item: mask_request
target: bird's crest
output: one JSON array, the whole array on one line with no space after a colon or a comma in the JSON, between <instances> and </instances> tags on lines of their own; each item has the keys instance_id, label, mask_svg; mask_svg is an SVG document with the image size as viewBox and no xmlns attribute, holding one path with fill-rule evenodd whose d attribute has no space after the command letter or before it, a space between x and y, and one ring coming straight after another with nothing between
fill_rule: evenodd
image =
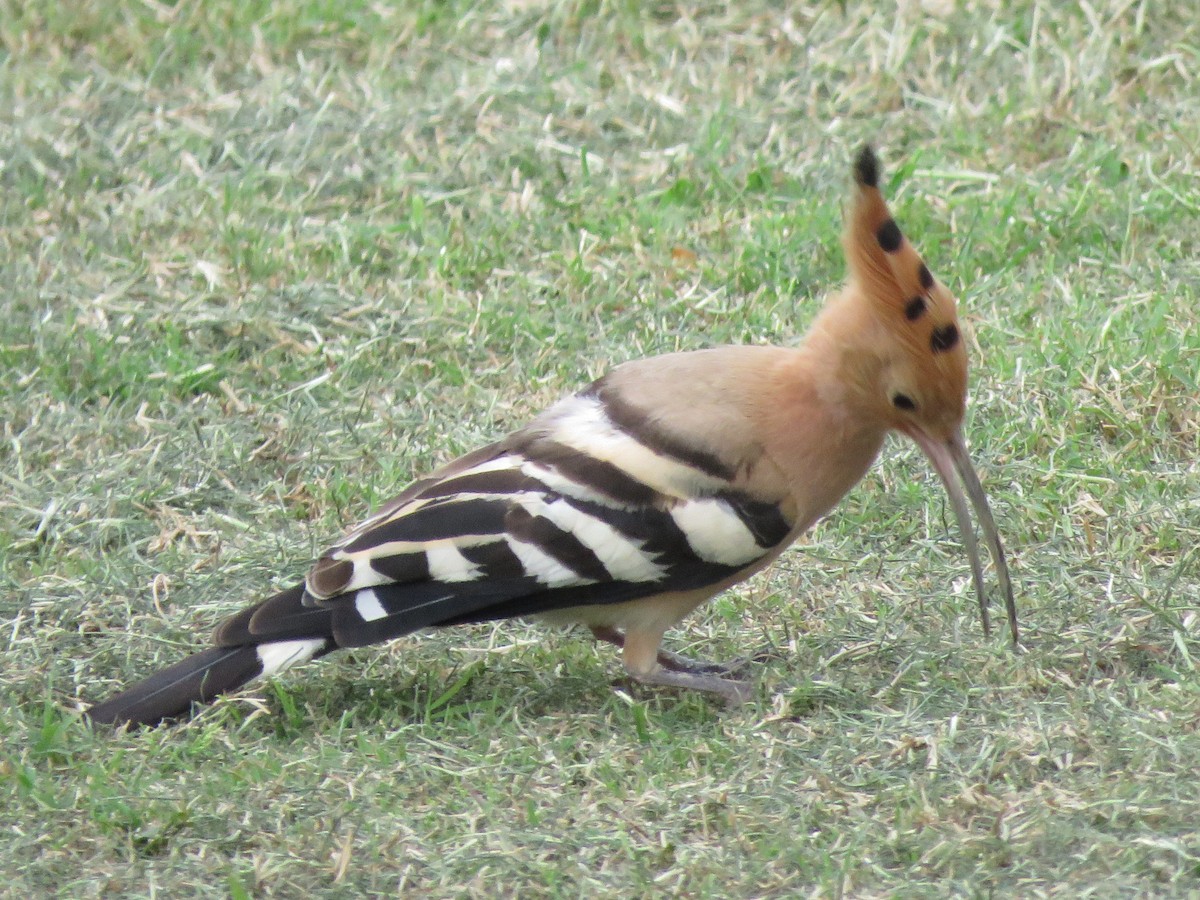
<instances>
[{"instance_id":1,"label":"bird's crest","mask_svg":"<svg viewBox=\"0 0 1200 900\"><path fill-rule=\"evenodd\" d=\"M859 293L885 309L897 332L906 336L912 344L925 347L928 353L939 354L953 350L960 341L953 297L938 281L897 224L880 190L880 167L872 148L865 145L853 165L856 189L843 240L849 264L852 284Z\"/></svg>"}]
</instances>

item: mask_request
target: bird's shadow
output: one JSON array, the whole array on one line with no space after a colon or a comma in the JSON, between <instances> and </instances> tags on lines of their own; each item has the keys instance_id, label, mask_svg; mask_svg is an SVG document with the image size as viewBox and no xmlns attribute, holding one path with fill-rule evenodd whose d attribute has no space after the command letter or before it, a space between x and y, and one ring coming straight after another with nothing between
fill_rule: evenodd
<instances>
[{"instance_id":1,"label":"bird's shadow","mask_svg":"<svg viewBox=\"0 0 1200 900\"><path fill-rule=\"evenodd\" d=\"M639 707L641 718L650 710L679 724L689 723L701 727L757 709L764 698L753 698L741 708L728 709L719 697L640 684L597 657L546 671L506 660L481 660L398 672L395 678L338 672L319 677L299 673L272 680L261 688L256 705L265 715L255 717L260 726L272 729L281 738L298 738L329 727L317 723L332 721L360 730L364 728L392 729L415 726L451 727L466 720L487 721L516 717L523 719L577 718L582 710L600 718L630 716L629 710Z\"/></svg>"}]
</instances>

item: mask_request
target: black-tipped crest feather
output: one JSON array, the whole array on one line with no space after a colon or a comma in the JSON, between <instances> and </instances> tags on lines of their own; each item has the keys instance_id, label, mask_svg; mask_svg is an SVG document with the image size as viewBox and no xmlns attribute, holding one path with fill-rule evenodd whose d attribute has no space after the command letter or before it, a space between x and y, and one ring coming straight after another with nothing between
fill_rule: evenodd
<instances>
[{"instance_id":1,"label":"black-tipped crest feather","mask_svg":"<svg viewBox=\"0 0 1200 900\"><path fill-rule=\"evenodd\" d=\"M862 186L874 188L878 188L879 176L879 163L871 145L867 144L862 147L855 163L854 168L856 181Z\"/></svg>"}]
</instances>

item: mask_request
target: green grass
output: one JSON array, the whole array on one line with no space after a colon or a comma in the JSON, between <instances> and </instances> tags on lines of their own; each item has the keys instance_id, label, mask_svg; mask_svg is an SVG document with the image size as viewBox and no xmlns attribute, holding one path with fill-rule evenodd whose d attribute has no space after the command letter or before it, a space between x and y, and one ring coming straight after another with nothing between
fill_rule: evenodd
<instances>
[{"instance_id":1,"label":"green grass","mask_svg":"<svg viewBox=\"0 0 1200 900\"><path fill-rule=\"evenodd\" d=\"M124 2L0 2L0 685L3 890L17 896L713 896L1180 896L1200 891L1200 614L1200 93L1200 23L1185 2L836 4L569 2L532 3ZM771 639L782 652L755 671L757 698L731 713L702 698L628 686L613 655L578 636L516 622L421 635L329 659L211 707L186 725L132 734L90 733L75 710L201 644L220 617L301 574L324 546L417 473L515 427L543 406L627 357L727 342L794 342L843 272L838 236L852 150L869 138L880 148L898 215L932 266L961 296L973 365L969 437L1011 553L1029 650L1019 657L979 634L966 565L942 494L922 458L898 440L840 508L769 572L712 603L671 638L672 646L715 659L740 655Z\"/></svg>"}]
</instances>

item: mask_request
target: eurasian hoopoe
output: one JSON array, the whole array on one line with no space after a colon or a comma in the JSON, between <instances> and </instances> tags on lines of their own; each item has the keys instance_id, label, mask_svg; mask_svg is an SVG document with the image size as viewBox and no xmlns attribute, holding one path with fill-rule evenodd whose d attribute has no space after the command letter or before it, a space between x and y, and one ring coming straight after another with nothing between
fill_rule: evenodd
<instances>
[{"instance_id":1,"label":"eurasian hoopoe","mask_svg":"<svg viewBox=\"0 0 1200 900\"><path fill-rule=\"evenodd\" d=\"M979 518L1000 581L1014 644L1018 641L1015 608L1001 543L962 438L967 366L952 294L931 273L897 226L880 194L878 162L868 146L854 165L856 188L843 239L849 266L849 284L829 300L797 348L742 346L678 353L625 363L495 444L461 457L415 483L319 558L303 582L233 616L216 629L215 645L89 709L95 722L150 724L187 712L191 705L329 652L395 638L423 628L523 616L585 625L600 639L622 647L625 670L638 682L710 691L732 702L746 697L746 685L660 648L664 632L705 601L767 566L864 476L891 429L910 435L927 455L948 491L971 562L985 633L989 627L982 571L968 508L953 475L958 472Z\"/></svg>"}]
</instances>

